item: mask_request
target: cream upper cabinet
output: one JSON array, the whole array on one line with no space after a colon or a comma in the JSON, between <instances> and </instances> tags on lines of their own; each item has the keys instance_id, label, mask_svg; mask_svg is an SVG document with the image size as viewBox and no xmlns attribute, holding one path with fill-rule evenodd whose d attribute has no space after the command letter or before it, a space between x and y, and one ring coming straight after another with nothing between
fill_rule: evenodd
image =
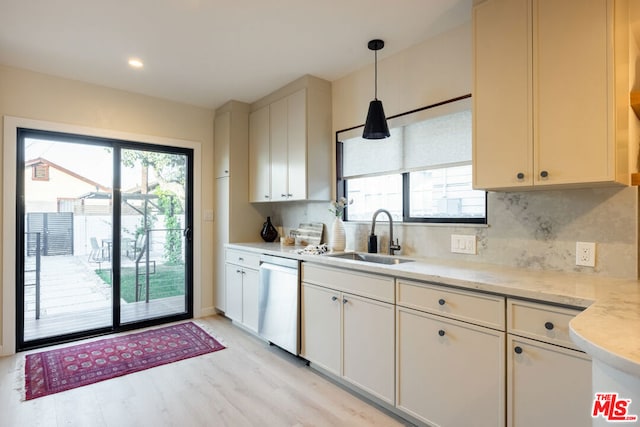
<instances>
[{"instance_id":1,"label":"cream upper cabinet","mask_svg":"<svg viewBox=\"0 0 640 427\"><path fill-rule=\"evenodd\" d=\"M289 198L288 181L288 97L270 104L270 120L271 180L272 200L277 201L286 200Z\"/></svg>"},{"instance_id":2,"label":"cream upper cabinet","mask_svg":"<svg viewBox=\"0 0 640 427\"><path fill-rule=\"evenodd\" d=\"M473 181L476 188L532 186L533 151L533 138L531 88L530 82L531 74L531 41L530 26L526 24L530 19L529 0L488 0L473 8L474 80L473 103ZM517 179L521 172L524 178Z\"/></svg>"},{"instance_id":3,"label":"cream upper cabinet","mask_svg":"<svg viewBox=\"0 0 640 427\"><path fill-rule=\"evenodd\" d=\"M579 187L616 183L628 185L630 180L628 125L629 58L628 45L628 0L486 0L475 5L473 11L474 59L474 142L473 154L474 187L485 189L543 188L549 186Z\"/></svg>"},{"instance_id":4,"label":"cream upper cabinet","mask_svg":"<svg viewBox=\"0 0 640 427\"><path fill-rule=\"evenodd\" d=\"M306 90L302 90L290 95L287 99L287 111L288 115L287 130L288 139L287 152L288 167L287 186L287 193L289 200L303 200L308 198L307 193L307 162L311 163L315 160L312 158L307 159L307 113Z\"/></svg>"},{"instance_id":5,"label":"cream upper cabinet","mask_svg":"<svg viewBox=\"0 0 640 427\"><path fill-rule=\"evenodd\" d=\"M311 76L305 76L253 104L250 122L250 184L251 202L309 200L329 200L332 182L331 177L332 142L331 133L331 90L330 83Z\"/></svg>"},{"instance_id":6,"label":"cream upper cabinet","mask_svg":"<svg viewBox=\"0 0 640 427\"><path fill-rule=\"evenodd\" d=\"M289 96L270 105L270 115L271 167L271 187L273 200L305 200L307 195L307 119L306 90L302 89Z\"/></svg>"},{"instance_id":7,"label":"cream upper cabinet","mask_svg":"<svg viewBox=\"0 0 640 427\"><path fill-rule=\"evenodd\" d=\"M251 113L249 117L249 198L251 202L260 202L271 201L271 179L270 130L270 109L268 105Z\"/></svg>"},{"instance_id":8,"label":"cream upper cabinet","mask_svg":"<svg viewBox=\"0 0 640 427\"><path fill-rule=\"evenodd\" d=\"M214 166L215 178L229 176L229 161L231 132L231 112L226 112L216 116L214 127L214 151L215 161Z\"/></svg>"}]
</instances>

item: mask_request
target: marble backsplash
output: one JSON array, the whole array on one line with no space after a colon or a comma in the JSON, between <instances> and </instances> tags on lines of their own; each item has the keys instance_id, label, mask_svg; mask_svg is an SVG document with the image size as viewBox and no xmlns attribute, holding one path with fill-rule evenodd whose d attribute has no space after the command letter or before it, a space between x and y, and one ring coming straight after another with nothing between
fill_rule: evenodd
<instances>
[{"instance_id":1,"label":"marble backsplash","mask_svg":"<svg viewBox=\"0 0 640 427\"><path fill-rule=\"evenodd\" d=\"M399 238L402 249L399 253L408 256L456 259L534 269L570 271L634 279L638 277L638 187L565 190L554 190L488 194L488 226L459 226L412 224L394 224L394 237ZM272 205L272 219L274 224L283 226L286 232L301 222L323 222L325 226L324 242L328 239L333 218L326 202L294 202ZM371 222L345 222L348 250L366 251ZM575 266L575 245L577 241L597 242L596 268ZM450 234L475 234L477 238L477 255L454 254L450 252ZM388 244L388 227L386 222L377 221L376 231L381 253Z\"/></svg>"}]
</instances>

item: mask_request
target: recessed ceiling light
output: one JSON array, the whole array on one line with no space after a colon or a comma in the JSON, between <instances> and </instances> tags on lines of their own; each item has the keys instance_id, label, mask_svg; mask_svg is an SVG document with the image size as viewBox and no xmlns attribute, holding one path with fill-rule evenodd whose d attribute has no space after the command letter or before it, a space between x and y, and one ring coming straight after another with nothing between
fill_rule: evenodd
<instances>
[{"instance_id":1,"label":"recessed ceiling light","mask_svg":"<svg viewBox=\"0 0 640 427\"><path fill-rule=\"evenodd\" d=\"M133 68L140 69L138 68L143 68L144 64L143 63L140 59L136 58L130 58L128 62L129 65Z\"/></svg>"}]
</instances>

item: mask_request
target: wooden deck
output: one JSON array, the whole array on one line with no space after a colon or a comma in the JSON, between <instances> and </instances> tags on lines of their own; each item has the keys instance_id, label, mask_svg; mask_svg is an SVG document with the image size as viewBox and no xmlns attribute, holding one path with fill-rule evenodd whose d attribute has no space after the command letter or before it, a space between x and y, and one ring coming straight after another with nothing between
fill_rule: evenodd
<instances>
[{"instance_id":1,"label":"wooden deck","mask_svg":"<svg viewBox=\"0 0 640 427\"><path fill-rule=\"evenodd\" d=\"M95 272L97 265L88 263L86 257L68 256L54 256L52 257L42 257L41 280L40 311L39 319L36 318L35 295L34 287L26 288L25 296L24 340L29 341L42 338L104 327L112 326L112 290ZM184 313L186 308L184 295L172 297L150 300L149 303L141 302L127 303L121 300L121 323L127 323L174 314ZM101 268L109 268L103 264Z\"/></svg>"},{"instance_id":2,"label":"wooden deck","mask_svg":"<svg viewBox=\"0 0 640 427\"><path fill-rule=\"evenodd\" d=\"M25 319L24 332L25 341L104 327L112 326L112 306L85 310L80 306L78 310L46 316L39 319L31 318ZM155 318L175 314L184 313L186 309L184 295L174 297L152 300L148 303L143 302L125 303L121 304L121 323L129 323L141 320Z\"/></svg>"}]
</instances>

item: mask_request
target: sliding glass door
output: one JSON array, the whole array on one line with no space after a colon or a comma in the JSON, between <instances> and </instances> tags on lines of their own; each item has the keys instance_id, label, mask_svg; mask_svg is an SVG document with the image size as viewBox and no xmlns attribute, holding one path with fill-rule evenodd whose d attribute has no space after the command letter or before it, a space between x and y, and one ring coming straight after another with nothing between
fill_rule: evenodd
<instances>
[{"instance_id":1,"label":"sliding glass door","mask_svg":"<svg viewBox=\"0 0 640 427\"><path fill-rule=\"evenodd\" d=\"M191 317L193 312L192 293L191 227L192 217L192 150L48 132L19 130L18 142L18 239L16 243L18 256L17 305L18 349L24 349L91 335Z\"/></svg>"},{"instance_id":2,"label":"sliding glass door","mask_svg":"<svg viewBox=\"0 0 640 427\"><path fill-rule=\"evenodd\" d=\"M120 233L121 253L119 270L120 282L120 311L122 324L175 314L188 312L187 285L187 254L190 232L187 222L188 189L187 184L188 158L185 154L167 152L130 149L121 149Z\"/></svg>"},{"instance_id":3,"label":"sliding glass door","mask_svg":"<svg viewBox=\"0 0 640 427\"><path fill-rule=\"evenodd\" d=\"M111 204L113 175L111 166L113 153L106 146L97 144L81 144L58 139L42 139L38 135L24 132L20 141L22 158L18 181L22 186L22 215L18 216L22 230L22 279L19 284L18 295L23 297L22 307L18 307L18 316L22 315L23 342L38 341L52 336L73 334L86 330L108 328L113 324L113 295L111 287L94 272L110 272L110 265L107 261L105 243L113 234L112 219L113 213Z\"/></svg>"}]
</instances>

